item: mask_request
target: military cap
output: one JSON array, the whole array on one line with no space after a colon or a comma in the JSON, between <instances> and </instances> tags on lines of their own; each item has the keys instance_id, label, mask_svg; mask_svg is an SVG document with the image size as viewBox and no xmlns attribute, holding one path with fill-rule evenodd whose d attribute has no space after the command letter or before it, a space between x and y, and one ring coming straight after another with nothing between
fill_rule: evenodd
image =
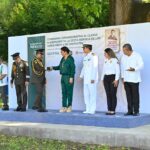
<instances>
[{"instance_id":1,"label":"military cap","mask_svg":"<svg viewBox=\"0 0 150 150\"><path fill-rule=\"evenodd\" d=\"M43 54L44 50L45 49L39 49L35 50L36 52L36 54L40 54L39 53L43 55L44 53Z\"/></svg>"},{"instance_id":2,"label":"military cap","mask_svg":"<svg viewBox=\"0 0 150 150\"><path fill-rule=\"evenodd\" d=\"M16 53L15 53L11 55L13 59L14 60L19 57L20 53L18 52Z\"/></svg>"},{"instance_id":3,"label":"military cap","mask_svg":"<svg viewBox=\"0 0 150 150\"><path fill-rule=\"evenodd\" d=\"M92 45L90 44L83 44L83 47L81 48L85 48L85 47L90 49L91 51L92 49Z\"/></svg>"}]
</instances>

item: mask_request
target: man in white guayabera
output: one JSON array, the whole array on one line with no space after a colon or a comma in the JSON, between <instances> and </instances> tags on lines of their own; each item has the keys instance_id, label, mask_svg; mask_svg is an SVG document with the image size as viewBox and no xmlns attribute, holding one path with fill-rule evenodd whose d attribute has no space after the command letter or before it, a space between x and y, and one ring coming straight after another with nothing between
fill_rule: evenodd
<instances>
[{"instance_id":1,"label":"man in white guayabera","mask_svg":"<svg viewBox=\"0 0 150 150\"><path fill-rule=\"evenodd\" d=\"M139 115L139 105L140 101L139 90L139 84L141 81L141 77L140 72L144 65L142 58L140 54L132 50L132 46L129 44L125 44L123 47L123 52L124 54L121 60L121 74L124 85L125 90L126 92L128 107L128 112L124 115L126 116L130 115L137 116Z\"/></svg>"}]
</instances>

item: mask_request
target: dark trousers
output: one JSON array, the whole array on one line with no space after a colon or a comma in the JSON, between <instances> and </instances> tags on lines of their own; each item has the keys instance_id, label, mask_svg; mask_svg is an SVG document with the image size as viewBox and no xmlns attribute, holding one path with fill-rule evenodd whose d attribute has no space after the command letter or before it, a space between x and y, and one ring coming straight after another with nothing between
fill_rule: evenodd
<instances>
[{"instance_id":1,"label":"dark trousers","mask_svg":"<svg viewBox=\"0 0 150 150\"><path fill-rule=\"evenodd\" d=\"M27 93L25 84L18 84L20 85L15 85L17 98L17 103L19 108L26 108L27 102Z\"/></svg>"},{"instance_id":2,"label":"dark trousers","mask_svg":"<svg viewBox=\"0 0 150 150\"><path fill-rule=\"evenodd\" d=\"M44 88L44 84L42 83L35 83L34 86L35 84L36 91L36 95L34 103L34 106L38 107L39 109L42 108L42 100Z\"/></svg>"},{"instance_id":3,"label":"dark trousers","mask_svg":"<svg viewBox=\"0 0 150 150\"><path fill-rule=\"evenodd\" d=\"M73 93L73 89L74 83L70 84L69 81L70 77L66 75L62 75L61 80L62 95L62 105L63 107L67 107L72 106Z\"/></svg>"},{"instance_id":4,"label":"dark trousers","mask_svg":"<svg viewBox=\"0 0 150 150\"><path fill-rule=\"evenodd\" d=\"M3 85L5 86L0 86L0 92L3 103L3 107L8 107L8 97L6 93L7 91L7 85Z\"/></svg>"},{"instance_id":5,"label":"dark trousers","mask_svg":"<svg viewBox=\"0 0 150 150\"><path fill-rule=\"evenodd\" d=\"M125 82L124 84L127 98L128 106L128 112L131 113L139 113L139 83L137 83Z\"/></svg>"},{"instance_id":6,"label":"dark trousers","mask_svg":"<svg viewBox=\"0 0 150 150\"><path fill-rule=\"evenodd\" d=\"M107 100L108 111L115 111L117 103L117 99L116 95L117 91L117 87L114 87L113 81L115 80L115 75L105 75L104 78L104 87L106 92Z\"/></svg>"}]
</instances>

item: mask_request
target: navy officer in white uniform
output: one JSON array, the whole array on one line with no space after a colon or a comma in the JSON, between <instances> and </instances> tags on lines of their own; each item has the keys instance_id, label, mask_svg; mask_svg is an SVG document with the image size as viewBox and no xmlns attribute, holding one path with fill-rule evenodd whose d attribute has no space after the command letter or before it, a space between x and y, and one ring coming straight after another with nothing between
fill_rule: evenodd
<instances>
[{"instance_id":1,"label":"navy officer in white uniform","mask_svg":"<svg viewBox=\"0 0 150 150\"><path fill-rule=\"evenodd\" d=\"M83 60L83 67L80 76L80 78L83 78L84 86L84 99L86 107L86 111L85 111L82 113L94 114L96 109L96 95L98 79L98 56L96 54L92 53L92 45L88 44L84 44L83 46L83 50L85 54L85 56Z\"/></svg>"},{"instance_id":2,"label":"navy officer in white uniform","mask_svg":"<svg viewBox=\"0 0 150 150\"><path fill-rule=\"evenodd\" d=\"M137 116L139 115L139 106L140 102L139 89L139 84L141 81L141 77L140 72L144 65L143 60L140 54L132 50L132 46L131 45L127 43L128 44L124 44L123 48L123 52L124 54L121 60L121 75L123 80L126 93L128 106L128 112L124 115L126 116L130 115Z\"/></svg>"},{"instance_id":3,"label":"navy officer in white uniform","mask_svg":"<svg viewBox=\"0 0 150 150\"><path fill-rule=\"evenodd\" d=\"M116 96L118 84L120 76L120 69L119 62L115 54L111 48L107 48L104 50L104 54L105 58L103 67L102 72L101 79L103 82L106 93L107 99L107 104L108 112L106 112L106 115L115 115L115 113L117 102L117 96Z\"/></svg>"}]
</instances>

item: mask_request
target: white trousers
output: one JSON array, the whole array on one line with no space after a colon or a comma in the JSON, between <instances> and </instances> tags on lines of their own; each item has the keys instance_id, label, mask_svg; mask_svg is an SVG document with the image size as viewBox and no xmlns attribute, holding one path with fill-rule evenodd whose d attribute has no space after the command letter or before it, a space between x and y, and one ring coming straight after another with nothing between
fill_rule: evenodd
<instances>
[{"instance_id":1,"label":"white trousers","mask_svg":"<svg viewBox=\"0 0 150 150\"><path fill-rule=\"evenodd\" d=\"M91 84L84 84L84 99L86 107L86 111L90 113L91 113L95 112L96 108L96 101L97 87L97 83L92 83L94 84L89 83Z\"/></svg>"}]
</instances>

